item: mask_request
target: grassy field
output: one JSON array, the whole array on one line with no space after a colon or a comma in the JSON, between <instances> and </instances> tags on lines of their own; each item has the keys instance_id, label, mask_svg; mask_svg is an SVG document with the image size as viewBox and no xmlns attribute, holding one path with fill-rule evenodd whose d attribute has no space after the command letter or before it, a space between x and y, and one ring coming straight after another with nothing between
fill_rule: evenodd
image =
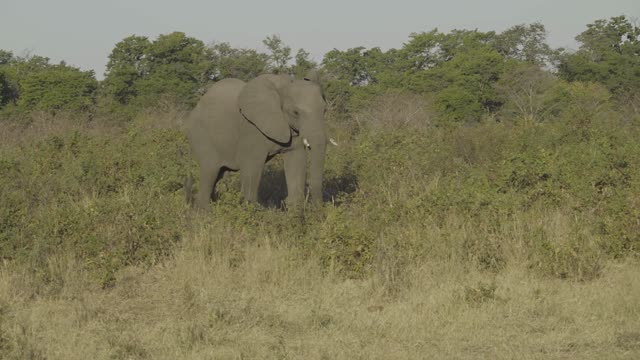
<instances>
[{"instance_id":1,"label":"grassy field","mask_svg":"<svg viewBox=\"0 0 640 360\"><path fill-rule=\"evenodd\" d=\"M364 279L346 279L323 268L315 256L282 244L270 237L261 237L241 245L243 234L218 223L208 225L200 224L169 260L150 268L128 267L118 272L115 286L107 291L96 288L74 259L52 258L49 265L60 277L62 284L57 296L34 296L29 275L4 269L0 275L0 303L2 307L2 348L4 358L17 359L236 359L249 358L338 359L481 358L504 359L636 359L640 353L640 265L636 262L609 264L598 279L583 283L534 276L526 267L513 264L496 274L466 269L458 263L444 260L410 264L401 272L391 271L388 264Z\"/></svg>"},{"instance_id":2,"label":"grassy field","mask_svg":"<svg viewBox=\"0 0 640 360\"><path fill-rule=\"evenodd\" d=\"M514 359L635 359L640 357L640 149L640 122L606 108L587 117L566 113L547 123L500 123L488 120L472 126L441 124L412 99L394 98L349 119L330 118L331 132L341 145L328 153L325 183L326 204L300 219L279 209L284 187L281 163L270 164L262 189L262 206L242 205L237 191L238 177L231 175L220 184L220 201L200 214L187 208L181 186L185 175L195 170L180 124L180 111L163 115L148 113L125 125L65 116L33 115L28 123L2 122L0 151L0 358L7 359L376 359L467 358Z\"/></svg>"}]
</instances>

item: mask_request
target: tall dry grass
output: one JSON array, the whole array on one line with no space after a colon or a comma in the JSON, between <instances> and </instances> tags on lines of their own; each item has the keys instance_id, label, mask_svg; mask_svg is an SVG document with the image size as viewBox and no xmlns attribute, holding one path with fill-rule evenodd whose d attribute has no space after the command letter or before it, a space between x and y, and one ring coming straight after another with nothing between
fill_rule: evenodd
<instances>
[{"instance_id":1,"label":"tall dry grass","mask_svg":"<svg viewBox=\"0 0 640 360\"><path fill-rule=\"evenodd\" d=\"M455 261L445 260L408 264L399 270L389 262L364 279L347 279L322 267L316 254L264 235L247 242L246 235L220 222L200 218L171 259L152 268L128 267L118 272L115 288L99 290L73 258L53 258L49 264L58 273L62 286L58 296L50 297L33 296L29 275L4 264L0 273L1 353L5 359L264 359L274 358L309 359L420 359L424 358L563 359L634 359L640 355L640 264L633 261L609 265L598 279L585 283L538 277L521 264L511 263L499 274L467 269ZM459 228L453 237L468 237L475 229ZM566 230L558 223L553 230L560 238Z\"/></svg>"}]
</instances>

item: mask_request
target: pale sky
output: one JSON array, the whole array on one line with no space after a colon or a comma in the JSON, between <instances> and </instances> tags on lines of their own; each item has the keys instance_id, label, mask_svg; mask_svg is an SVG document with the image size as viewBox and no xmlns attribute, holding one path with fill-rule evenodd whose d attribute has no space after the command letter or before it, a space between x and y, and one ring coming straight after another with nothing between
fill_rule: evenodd
<instances>
[{"instance_id":1,"label":"pale sky","mask_svg":"<svg viewBox=\"0 0 640 360\"><path fill-rule=\"evenodd\" d=\"M322 1L290 0L252 1L181 0L0 0L0 49L11 50L17 55L29 53L49 57L55 64L61 60L85 70L94 69L98 78L102 78L109 54L117 42L133 34L146 36L153 40L160 34L181 31L206 43L225 41L237 47L246 47L264 50L261 40L269 35L276 34L295 51L301 47L310 52L313 58L320 60L325 53L334 48L343 50L355 46L390 48L400 48L410 33L428 31L434 28L447 32L453 29L473 29L502 31L511 26L524 23L543 22L548 32L548 41L554 47L577 48L574 37L585 29L587 24L596 20L624 14L637 22L640 15L640 0L441 0L326 0Z\"/></svg>"}]
</instances>

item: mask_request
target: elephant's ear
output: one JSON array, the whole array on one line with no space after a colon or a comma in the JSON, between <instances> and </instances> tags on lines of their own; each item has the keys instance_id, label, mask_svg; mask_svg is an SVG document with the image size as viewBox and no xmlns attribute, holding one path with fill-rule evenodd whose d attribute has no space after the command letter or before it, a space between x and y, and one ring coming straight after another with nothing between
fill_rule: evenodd
<instances>
[{"instance_id":1,"label":"elephant's ear","mask_svg":"<svg viewBox=\"0 0 640 360\"><path fill-rule=\"evenodd\" d=\"M280 95L274 83L269 80L268 76L260 76L248 82L240 93L238 100L240 111L245 118L253 124L266 136L280 143L289 143L291 134L289 126L281 107L281 100Z\"/></svg>"}]
</instances>

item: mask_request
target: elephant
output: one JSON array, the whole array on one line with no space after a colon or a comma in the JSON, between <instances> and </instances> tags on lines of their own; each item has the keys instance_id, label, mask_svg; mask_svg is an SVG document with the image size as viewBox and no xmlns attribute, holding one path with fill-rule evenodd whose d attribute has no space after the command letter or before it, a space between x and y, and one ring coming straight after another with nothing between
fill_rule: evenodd
<instances>
[{"instance_id":1,"label":"elephant","mask_svg":"<svg viewBox=\"0 0 640 360\"><path fill-rule=\"evenodd\" d=\"M233 78L223 79L209 88L186 118L187 132L193 154L199 166L200 187L195 197L187 196L196 207L204 209L215 196L215 186L226 170L240 172L241 191L244 199L249 202L257 202L259 184L266 163L277 154L282 154L288 195L286 201L288 207L300 206L306 201L305 190L307 179L307 154L310 158L308 184L311 203L316 205L322 201L323 170L328 139L325 119L326 103L317 74L310 74L303 80L297 80L285 75L263 74L247 82Z\"/></svg>"}]
</instances>

